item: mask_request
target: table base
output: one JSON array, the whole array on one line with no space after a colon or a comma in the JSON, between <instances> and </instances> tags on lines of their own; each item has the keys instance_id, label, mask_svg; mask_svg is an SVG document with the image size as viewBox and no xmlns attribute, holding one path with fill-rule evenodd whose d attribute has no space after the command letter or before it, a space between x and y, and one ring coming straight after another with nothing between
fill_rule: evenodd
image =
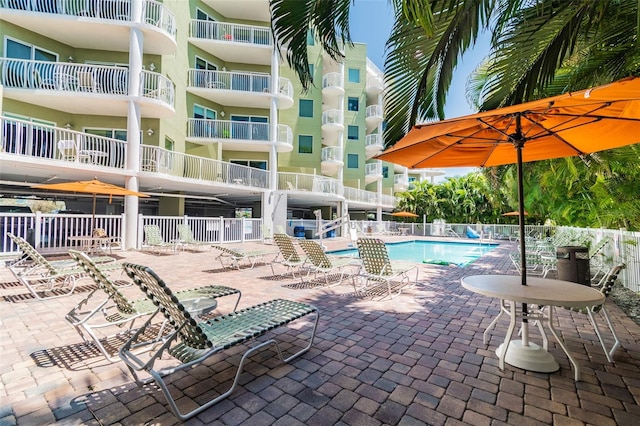
<instances>
[{"instance_id":1,"label":"table base","mask_svg":"<svg viewBox=\"0 0 640 426\"><path fill-rule=\"evenodd\" d=\"M524 370L545 373L557 372L561 368L552 355L537 344L529 342L528 346L524 346L521 340L514 340L509 343L507 352L504 361L513 366ZM496 353L499 358L502 357L503 348L504 344L502 344L496 349Z\"/></svg>"}]
</instances>

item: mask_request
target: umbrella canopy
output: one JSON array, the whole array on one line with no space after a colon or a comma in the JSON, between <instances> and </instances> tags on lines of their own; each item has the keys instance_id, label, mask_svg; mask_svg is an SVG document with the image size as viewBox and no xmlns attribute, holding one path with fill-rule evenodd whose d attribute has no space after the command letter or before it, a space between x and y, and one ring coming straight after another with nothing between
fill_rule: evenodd
<instances>
[{"instance_id":1,"label":"umbrella canopy","mask_svg":"<svg viewBox=\"0 0 640 426\"><path fill-rule=\"evenodd\" d=\"M518 184L520 235L524 235L524 204L522 173L522 163L568 156L580 156L590 153L624 146L640 142L640 78L628 78L607 85L457 118L415 126L395 145L375 158L412 168L449 167L488 167L509 164L518 164ZM525 243L521 242L522 284L526 285Z\"/></svg>"},{"instance_id":2,"label":"umbrella canopy","mask_svg":"<svg viewBox=\"0 0 640 426\"><path fill-rule=\"evenodd\" d=\"M51 184L45 184L33 185L32 188L54 190L72 192L88 193L93 194L93 202L92 223L95 219L96 199L96 195L109 195L111 200L111 196L115 195L120 196L125 196L127 195L141 197L149 197L148 195L141 193L129 190L125 188L107 183L95 179L88 181L80 181Z\"/></svg>"},{"instance_id":3,"label":"umbrella canopy","mask_svg":"<svg viewBox=\"0 0 640 426\"><path fill-rule=\"evenodd\" d=\"M399 212L395 212L390 214L391 216L409 218L415 218L420 216L416 214L411 212L405 211L401 211Z\"/></svg>"},{"instance_id":4,"label":"umbrella canopy","mask_svg":"<svg viewBox=\"0 0 640 426\"><path fill-rule=\"evenodd\" d=\"M518 216L520 215L519 211L511 211L513 212L508 212L501 215L503 216ZM528 216L528 212L524 211L524 216Z\"/></svg>"}]
</instances>

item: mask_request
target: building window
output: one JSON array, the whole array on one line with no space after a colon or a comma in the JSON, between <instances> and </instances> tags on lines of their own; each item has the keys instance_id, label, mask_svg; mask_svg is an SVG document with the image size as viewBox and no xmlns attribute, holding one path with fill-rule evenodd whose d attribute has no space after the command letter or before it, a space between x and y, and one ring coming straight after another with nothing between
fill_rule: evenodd
<instances>
[{"instance_id":1,"label":"building window","mask_svg":"<svg viewBox=\"0 0 640 426\"><path fill-rule=\"evenodd\" d=\"M193 118L200 119L206 119L215 120L217 115L215 110L210 109L196 104L194 104L193 107Z\"/></svg>"},{"instance_id":2,"label":"building window","mask_svg":"<svg viewBox=\"0 0 640 426\"><path fill-rule=\"evenodd\" d=\"M313 77L314 73L314 64L309 64L309 72L312 77Z\"/></svg>"},{"instance_id":3,"label":"building window","mask_svg":"<svg viewBox=\"0 0 640 426\"><path fill-rule=\"evenodd\" d=\"M350 125L348 127L348 136L347 134L348 140L358 140L359 138L359 128L358 126Z\"/></svg>"},{"instance_id":4,"label":"building window","mask_svg":"<svg viewBox=\"0 0 640 426\"><path fill-rule=\"evenodd\" d=\"M268 165L267 161L261 160L230 160L230 163L235 164L246 166L263 170L267 170Z\"/></svg>"},{"instance_id":5,"label":"building window","mask_svg":"<svg viewBox=\"0 0 640 426\"><path fill-rule=\"evenodd\" d=\"M313 152L313 137L309 135L299 135L298 142L298 153L305 154L312 154Z\"/></svg>"},{"instance_id":6,"label":"building window","mask_svg":"<svg viewBox=\"0 0 640 426\"><path fill-rule=\"evenodd\" d=\"M307 45L310 46L314 46L315 44L315 40L313 30L309 29L307 32Z\"/></svg>"},{"instance_id":7,"label":"building window","mask_svg":"<svg viewBox=\"0 0 640 426\"><path fill-rule=\"evenodd\" d=\"M360 70L355 68L349 68L348 73L348 81L352 83L360 83Z\"/></svg>"},{"instance_id":8,"label":"building window","mask_svg":"<svg viewBox=\"0 0 640 426\"><path fill-rule=\"evenodd\" d=\"M359 99L355 97L349 97L348 100L348 110L351 111L359 111Z\"/></svg>"},{"instance_id":9,"label":"building window","mask_svg":"<svg viewBox=\"0 0 640 426\"><path fill-rule=\"evenodd\" d=\"M355 169L359 168L359 161L358 154L347 154L347 167L351 169Z\"/></svg>"},{"instance_id":10,"label":"building window","mask_svg":"<svg viewBox=\"0 0 640 426\"><path fill-rule=\"evenodd\" d=\"M382 173L384 178L388 178L389 173L389 167L387 166L383 166L382 169Z\"/></svg>"},{"instance_id":11,"label":"building window","mask_svg":"<svg viewBox=\"0 0 640 426\"><path fill-rule=\"evenodd\" d=\"M300 99L299 102L299 117L313 117L313 100L305 99Z\"/></svg>"}]
</instances>

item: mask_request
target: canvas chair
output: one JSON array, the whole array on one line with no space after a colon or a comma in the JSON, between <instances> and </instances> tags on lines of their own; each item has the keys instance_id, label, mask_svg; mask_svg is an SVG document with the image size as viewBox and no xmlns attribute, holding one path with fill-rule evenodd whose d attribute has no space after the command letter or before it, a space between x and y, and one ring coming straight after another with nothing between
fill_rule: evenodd
<instances>
[{"instance_id":1,"label":"canvas chair","mask_svg":"<svg viewBox=\"0 0 640 426\"><path fill-rule=\"evenodd\" d=\"M372 238L359 238L357 244L360 257L362 264L362 269L360 273L365 279L364 289L366 290L370 281L372 281L385 284L390 299L400 295L403 288L417 283L418 275L418 268L413 264L397 262L393 262L389 259L386 245L383 240ZM408 273L415 268L416 274L415 281L412 283ZM391 284L399 280L400 284ZM394 295L394 286L397 293Z\"/></svg>"},{"instance_id":2,"label":"canvas chair","mask_svg":"<svg viewBox=\"0 0 640 426\"><path fill-rule=\"evenodd\" d=\"M262 303L204 321L197 321L176 297L162 279L147 267L125 262L124 267L128 275L158 307L156 314L152 315L120 350L120 355L138 384L141 386L154 379L168 402L170 410L181 420L189 419L227 397L233 392L238 384L245 362L255 352L268 345L275 345L281 362L288 362L302 355L310 349L314 340L319 317L318 309L310 305L293 301L278 299ZM181 411L171 393L176 394L176 387L168 384L165 378L177 372L195 368L216 354L221 353L234 346L246 343L232 383L227 390L196 407L187 412ZM296 326L296 336L308 335L308 343L296 352L285 357L276 338L274 330L285 331L284 327L300 319L307 319L311 323L309 332L303 332ZM148 352L144 359L136 355L133 351L151 343L139 341L158 312L165 317L172 329L158 348ZM167 367L164 358L157 368L156 363L165 354L172 356L173 360ZM152 376L143 381L138 374L144 371ZM227 368L232 358L219 360ZM205 377L211 374L209 369L206 373L198 377ZM226 371L222 381L227 381ZM287 338L287 348L291 344Z\"/></svg>"},{"instance_id":3,"label":"canvas chair","mask_svg":"<svg viewBox=\"0 0 640 426\"><path fill-rule=\"evenodd\" d=\"M261 262L266 264L265 256L278 254L272 250L259 250L247 251L237 248L228 247L216 244L211 247L222 252L215 258L221 262L224 269L228 267L233 268L240 269L240 261L247 260L250 264L250 268L254 267L256 263Z\"/></svg>"},{"instance_id":4,"label":"canvas chair","mask_svg":"<svg viewBox=\"0 0 640 426\"><path fill-rule=\"evenodd\" d=\"M116 353L111 353L105 346L103 342L132 334L136 320L154 313L158 308L152 301L145 297L137 300L130 300L122 293L117 285L84 253L70 249L69 254L97 285L95 289L66 314L65 318L74 328L85 342L93 343L109 362L115 362L120 359ZM237 308L241 295L239 290L222 286L212 285L176 292L175 295L192 314L204 314L212 311L217 308L217 299L225 296L238 295L233 311ZM122 330L118 334L107 336L99 336L96 331L104 329L112 329L116 326ZM160 327L157 336L162 337L163 327Z\"/></svg>"},{"instance_id":5,"label":"canvas chair","mask_svg":"<svg viewBox=\"0 0 640 426\"><path fill-rule=\"evenodd\" d=\"M58 151L60 155L60 159L66 161L71 161L75 162L76 160L82 163L87 163L91 162L91 157L86 152L79 150L77 146L76 141L71 139L72 140L58 140L57 145Z\"/></svg>"},{"instance_id":6,"label":"canvas chair","mask_svg":"<svg viewBox=\"0 0 640 426\"><path fill-rule=\"evenodd\" d=\"M271 264L272 273L275 277L274 263L279 263L287 267L287 271L291 271L293 277L295 277L296 270L300 270L306 263L307 259L306 256L301 256L296 249L291 238L287 234L277 233L274 236L274 240L279 249L279 253Z\"/></svg>"},{"instance_id":7,"label":"canvas chair","mask_svg":"<svg viewBox=\"0 0 640 426\"><path fill-rule=\"evenodd\" d=\"M191 228L185 224L179 224L177 227L180 243L181 244L187 247L191 247L197 250L201 247L211 248L211 244L207 242L203 241L199 241L194 238Z\"/></svg>"},{"instance_id":8,"label":"canvas chair","mask_svg":"<svg viewBox=\"0 0 640 426\"><path fill-rule=\"evenodd\" d=\"M344 277L346 268L350 266L358 266L357 259L345 257L330 256L326 254L321 246L316 241L310 240L298 240L299 244L307 256L309 266L308 269L307 277L313 272L315 277L319 273L324 274L326 286L340 285ZM338 282L330 285L329 280L329 276L336 271L341 274Z\"/></svg>"},{"instance_id":9,"label":"canvas chair","mask_svg":"<svg viewBox=\"0 0 640 426\"><path fill-rule=\"evenodd\" d=\"M73 260L49 261L43 256L30 244L25 240L10 233L6 234L21 249L23 256L18 260L9 264L9 269L20 283L24 285L35 298L42 300L66 296L72 294L75 288L77 280L84 277L85 273ZM105 256L94 258L94 262L99 264L100 269L107 271L121 269L112 257Z\"/></svg>"},{"instance_id":10,"label":"canvas chair","mask_svg":"<svg viewBox=\"0 0 640 426\"><path fill-rule=\"evenodd\" d=\"M163 252L171 251L175 251L175 244L165 242L162 236L160 229L158 225L144 225L145 240L144 244L152 250L150 251L156 251L160 254Z\"/></svg>"}]
</instances>

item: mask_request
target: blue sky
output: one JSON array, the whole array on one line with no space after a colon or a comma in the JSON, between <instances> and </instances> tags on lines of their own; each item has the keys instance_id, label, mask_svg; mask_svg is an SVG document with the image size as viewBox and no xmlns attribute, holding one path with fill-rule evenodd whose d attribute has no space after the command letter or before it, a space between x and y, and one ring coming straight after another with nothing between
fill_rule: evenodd
<instances>
[{"instance_id":1,"label":"blue sky","mask_svg":"<svg viewBox=\"0 0 640 426\"><path fill-rule=\"evenodd\" d=\"M368 56L380 69L384 71L384 62L385 44L391 31L393 23L393 12L387 0L355 0L351 10L350 21L351 38L355 42L367 43ZM470 114L476 112L469 107L466 100L465 89L467 76L471 73L486 54L488 50L489 36L480 39L474 50L467 53L459 63L453 78L445 107L446 118L451 118ZM443 177L436 177L436 182L443 180L446 176L454 176L463 174L474 169L466 168L443 169L447 174Z\"/></svg>"}]
</instances>

